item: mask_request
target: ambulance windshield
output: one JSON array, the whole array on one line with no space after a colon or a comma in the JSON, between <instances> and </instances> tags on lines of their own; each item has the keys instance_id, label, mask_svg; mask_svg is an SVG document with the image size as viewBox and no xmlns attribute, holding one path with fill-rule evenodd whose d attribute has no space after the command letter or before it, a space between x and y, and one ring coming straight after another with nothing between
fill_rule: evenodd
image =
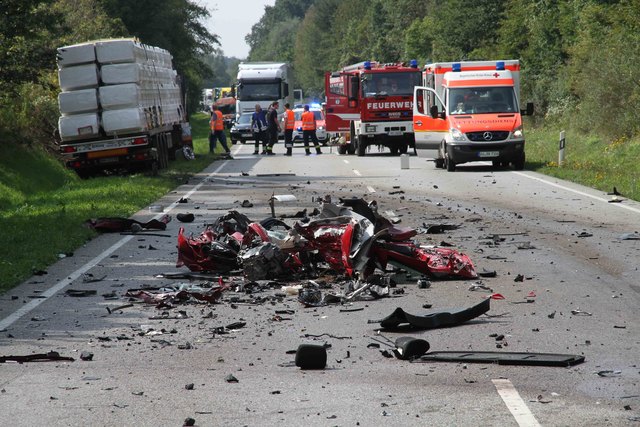
<instances>
[{"instance_id":1,"label":"ambulance windshield","mask_svg":"<svg viewBox=\"0 0 640 427\"><path fill-rule=\"evenodd\" d=\"M513 113L517 112L515 95L513 87L476 87L472 88L453 88L449 90L449 114L484 114L507 113Z\"/></svg>"}]
</instances>

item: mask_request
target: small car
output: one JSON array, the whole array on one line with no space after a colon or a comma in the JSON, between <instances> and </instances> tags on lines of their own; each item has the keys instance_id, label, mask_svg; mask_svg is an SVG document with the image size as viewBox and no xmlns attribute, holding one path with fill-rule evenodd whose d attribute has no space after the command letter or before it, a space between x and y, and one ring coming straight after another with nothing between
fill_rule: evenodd
<instances>
[{"instance_id":1,"label":"small car","mask_svg":"<svg viewBox=\"0 0 640 427\"><path fill-rule=\"evenodd\" d=\"M311 107L309 111L313 112L316 120L316 135L318 140L321 144L326 145L328 141L328 136L326 131L324 111L318 107ZM294 108L295 120L295 125L292 137L293 142L303 142L302 121L302 114L305 110L302 108Z\"/></svg>"},{"instance_id":2,"label":"small car","mask_svg":"<svg viewBox=\"0 0 640 427\"><path fill-rule=\"evenodd\" d=\"M254 135L251 126L252 114L242 114L233 125L230 130L230 135L232 144L236 144L238 142L244 143L249 140L254 140Z\"/></svg>"}]
</instances>

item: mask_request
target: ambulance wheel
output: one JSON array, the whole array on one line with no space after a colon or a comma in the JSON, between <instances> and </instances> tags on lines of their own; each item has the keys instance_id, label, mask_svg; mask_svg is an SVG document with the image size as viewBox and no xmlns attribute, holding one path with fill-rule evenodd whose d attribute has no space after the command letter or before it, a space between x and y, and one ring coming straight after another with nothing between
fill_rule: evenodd
<instances>
[{"instance_id":1,"label":"ambulance wheel","mask_svg":"<svg viewBox=\"0 0 640 427\"><path fill-rule=\"evenodd\" d=\"M454 172L456 167L455 162L452 161L447 153L445 153L445 157L444 161L446 169L449 172Z\"/></svg>"},{"instance_id":2,"label":"ambulance wheel","mask_svg":"<svg viewBox=\"0 0 640 427\"><path fill-rule=\"evenodd\" d=\"M525 155L523 152L520 157L516 160L513 163L514 169L517 170L522 170L524 169L525 161Z\"/></svg>"}]
</instances>

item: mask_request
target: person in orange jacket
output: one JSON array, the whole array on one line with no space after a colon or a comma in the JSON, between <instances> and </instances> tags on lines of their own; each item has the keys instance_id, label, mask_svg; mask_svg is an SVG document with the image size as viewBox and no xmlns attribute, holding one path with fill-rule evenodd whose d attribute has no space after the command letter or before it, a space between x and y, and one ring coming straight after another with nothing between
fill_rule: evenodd
<instances>
[{"instance_id":1,"label":"person in orange jacket","mask_svg":"<svg viewBox=\"0 0 640 427\"><path fill-rule=\"evenodd\" d=\"M295 128L295 114L290 108L289 102L284 104L285 109L284 118L284 139L286 151L285 155L290 156L292 155L292 151L293 145L292 138L293 132Z\"/></svg>"},{"instance_id":2,"label":"person in orange jacket","mask_svg":"<svg viewBox=\"0 0 640 427\"><path fill-rule=\"evenodd\" d=\"M230 151L226 142L226 136L224 130L224 119L222 113L216 105L212 105L212 113L210 122L210 126L209 143L210 153L213 153L215 151L216 145L217 140L219 140L227 156L227 157L231 158Z\"/></svg>"},{"instance_id":3,"label":"person in orange jacket","mask_svg":"<svg viewBox=\"0 0 640 427\"><path fill-rule=\"evenodd\" d=\"M301 116L302 122L303 138L305 149L306 155L310 155L311 153L309 149L309 138L313 141L315 149L317 154L322 154L318 140L316 134L316 127L315 116L313 112L309 111L309 105L304 105L304 111Z\"/></svg>"}]
</instances>

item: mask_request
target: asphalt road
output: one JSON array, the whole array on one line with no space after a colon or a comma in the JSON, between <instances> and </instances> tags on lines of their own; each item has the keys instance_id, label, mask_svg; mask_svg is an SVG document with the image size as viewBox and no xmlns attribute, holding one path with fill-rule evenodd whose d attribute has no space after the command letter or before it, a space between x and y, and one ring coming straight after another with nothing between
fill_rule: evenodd
<instances>
[{"instance_id":1,"label":"asphalt road","mask_svg":"<svg viewBox=\"0 0 640 427\"><path fill-rule=\"evenodd\" d=\"M322 156L307 156L297 147L292 158L282 156L283 147L276 147L277 156L252 156L253 145L234 146L235 160L214 162L207 170L155 203L175 219L158 236L105 234L0 298L0 357L55 351L76 361L64 361L0 364L0 412L2 425L179 426L190 416L198 426L373 426L382 425L601 426L640 425L639 315L640 297L640 240L621 240L622 234L640 232L640 204L630 201L610 203L611 195L527 171L497 170L482 164L460 165L454 174L434 168L433 163L411 156L409 169L401 169L401 158L371 151L366 157L340 156L326 146ZM311 213L320 197L359 197L377 201L381 215L400 217L401 225L419 228L425 223L459 224L460 228L441 234L419 234L416 239L425 244L450 243L471 257L477 269L497 270L497 277L481 279L483 284L506 298L492 301L489 313L461 326L418 332L383 332L389 340L405 335L427 339L433 351L484 351L582 354L586 362L569 368L438 362L414 363L386 357L370 344L385 340L376 333L379 324L367 321L384 318L398 306L413 314L424 313L426 304L437 310L475 305L491 293L468 290L475 280L434 280L428 289L417 288L416 277L395 276L405 293L382 299L306 309L291 296L278 298L279 289L264 291L265 303L250 304L245 293L227 291L218 305L179 305L165 312L171 318L157 319L164 311L138 302L122 310L107 310L130 302L123 294L129 289L190 283L186 280L166 279L158 274L188 270L175 268L178 227L196 235L219 216L234 208L257 221L270 215L268 200L274 194L294 194L297 201L276 203L276 215L293 214L305 208ZM291 351L304 342L329 343L327 369L306 372L294 366ZM174 217L179 212L196 214L194 223L180 224ZM66 294L69 289L95 290L97 294L75 298ZM245 326L221 335L215 328L243 321ZM145 208L134 217L145 221L160 215ZM81 352L93 352L93 361L80 360ZM231 373L239 382L225 381ZM247 199L253 207L240 206Z\"/></svg>"}]
</instances>

